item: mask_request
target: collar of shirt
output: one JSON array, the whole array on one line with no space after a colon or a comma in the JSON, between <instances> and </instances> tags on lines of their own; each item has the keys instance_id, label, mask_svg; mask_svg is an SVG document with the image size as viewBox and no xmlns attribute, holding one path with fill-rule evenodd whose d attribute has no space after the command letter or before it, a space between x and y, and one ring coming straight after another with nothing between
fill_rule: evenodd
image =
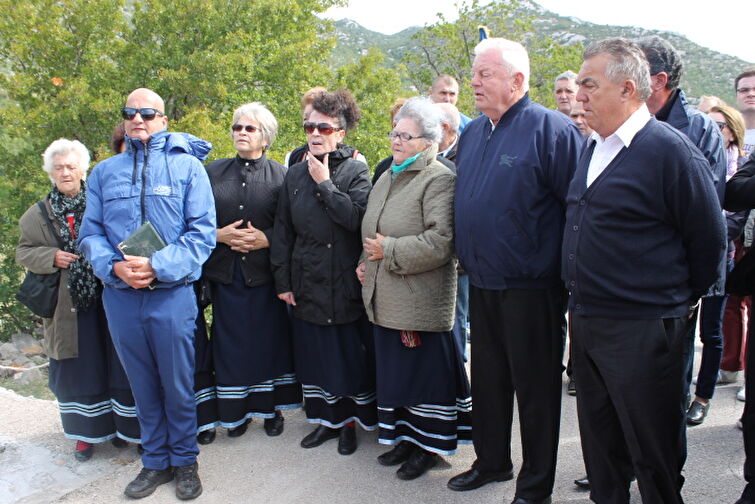
<instances>
[{"instance_id":1,"label":"collar of shirt","mask_svg":"<svg viewBox=\"0 0 755 504\"><path fill-rule=\"evenodd\" d=\"M636 134L644 127L651 117L647 107L644 103L611 135L604 139L595 131L590 135L590 139L595 140L597 147L614 137L621 141L624 147L628 147Z\"/></svg>"},{"instance_id":2,"label":"collar of shirt","mask_svg":"<svg viewBox=\"0 0 755 504\"><path fill-rule=\"evenodd\" d=\"M452 144L446 149L441 152L438 154L444 157L447 157L447 155L452 148L457 144L458 140L458 135L457 135Z\"/></svg>"}]
</instances>

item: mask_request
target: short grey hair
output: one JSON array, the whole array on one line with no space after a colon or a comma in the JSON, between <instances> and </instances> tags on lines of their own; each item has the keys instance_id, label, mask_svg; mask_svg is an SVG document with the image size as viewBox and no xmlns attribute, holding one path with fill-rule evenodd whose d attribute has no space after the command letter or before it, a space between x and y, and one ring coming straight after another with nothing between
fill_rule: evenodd
<instances>
[{"instance_id":1,"label":"short grey hair","mask_svg":"<svg viewBox=\"0 0 755 504\"><path fill-rule=\"evenodd\" d=\"M625 79L633 80L636 86L638 98L644 102L652 95L649 65L642 50L634 41L621 37L604 38L591 44L583 52L583 59L586 60L604 53L609 56L605 71L606 77L615 83L620 83Z\"/></svg>"},{"instance_id":2,"label":"short grey hair","mask_svg":"<svg viewBox=\"0 0 755 504\"><path fill-rule=\"evenodd\" d=\"M442 111L427 97L413 97L406 102L396 115L395 119L396 123L405 118L414 120L419 127L421 136L432 142L439 143L442 139Z\"/></svg>"},{"instance_id":3,"label":"short grey hair","mask_svg":"<svg viewBox=\"0 0 755 504\"><path fill-rule=\"evenodd\" d=\"M523 88L525 92L529 90L530 66L529 59L526 49L520 44L516 42L502 38L487 38L478 43L474 50L475 57L489 50L496 49L501 52L502 59L501 63L511 77L517 72L522 73L524 77Z\"/></svg>"},{"instance_id":4,"label":"short grey hair","mask_svg":"<svg viewBox=\"0 0 755 504\"><path fill-rule=\"evenodd\" d=\"M50 178L51 182L54 182L51 173L53 168L55 156L65 156L74 151L78 156L78 164L82 175L81 179L85 179L88 171L90 160L90 156L86 147L80 141L61 138L52 142L46 149L42 155L43 161L43 170L47 173Z\"/></svg>"},{"instance_id":5,"label":"short grey hair","mask_svg":"<svg viewBox=\"0 0 755 504\"><path fill-rule=\"evenodd\" d=\"M567 80L576 81L577 77L576 73L570 70L567 70L556 77L554 81L554 85L555 85L561 80Z\"/></svg>"},{"instance_id":6,"label":"short grey hair","mask_svg":"<svg viewBox=\"0 0 755 504\"><path fill-rule=\"evenodd\" d=\"M278 130L278 122L272 113L262 104L258 102L252 102L240 106L233 112L233 125L242 117L255 122L259 124L262 139L266 145L265 149L269 148L276 138Z\"/></svg>"},{"instance_id":7,"label":"short grey hair","mask_svg":"<svg viewBox=\"0 0 755 504\"><path fill-rule=\"evenodd\" d=\"M442 115L441 118L441 124L448 124L450 128L453 132L458 133L460 125L460 114L457 107L450 103L434 103L435 106L440 109Z\"/></svg>"}]
</instances>

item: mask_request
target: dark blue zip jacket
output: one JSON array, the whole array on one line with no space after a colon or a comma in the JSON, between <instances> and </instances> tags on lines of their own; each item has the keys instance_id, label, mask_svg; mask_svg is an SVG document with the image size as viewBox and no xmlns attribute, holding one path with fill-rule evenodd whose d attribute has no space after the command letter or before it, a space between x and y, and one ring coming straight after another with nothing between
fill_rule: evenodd
<instances>
[{"instance_id":1,"label":"dark blue zip jacket","mask_svg":"<svg viewBox=\"0 0 755 504\"><path fill-rule=\"evenodd\" d=\"M469 123L460 138L456 161L457 173L455 207L456 251L472 285L479 288L500 290L510 288L539 289L559 285L559 255L564 222L565 199L569 183L576 168L579 151L583 141L577 128L567 116L532 102L527 94L508 110L493 129L490 121L484 114Z\"/></svg>"}]
</instances>

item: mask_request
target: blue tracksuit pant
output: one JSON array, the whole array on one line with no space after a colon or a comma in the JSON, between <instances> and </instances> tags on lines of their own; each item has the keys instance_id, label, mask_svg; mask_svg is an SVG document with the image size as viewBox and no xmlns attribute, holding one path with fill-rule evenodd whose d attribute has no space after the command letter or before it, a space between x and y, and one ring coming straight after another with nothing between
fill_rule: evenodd
<instances>
[{"instance_id":1,"label":"blue tracksuit pant","mask_svg":"<svg viewBox=\"0 0 755 504\"><path fill-rule=\"evenodd\" d=\"M145 468L158 469L193 464L199 451L196 440L197 430L196 409L193 386L195 361L193 341L197 311L197 303L192 285L180 285L172 288L151 290L117 289L109 287L104 288L103 300L113 341L132 387L144 450L142 461Z\"/></svg>"}]
</instances>

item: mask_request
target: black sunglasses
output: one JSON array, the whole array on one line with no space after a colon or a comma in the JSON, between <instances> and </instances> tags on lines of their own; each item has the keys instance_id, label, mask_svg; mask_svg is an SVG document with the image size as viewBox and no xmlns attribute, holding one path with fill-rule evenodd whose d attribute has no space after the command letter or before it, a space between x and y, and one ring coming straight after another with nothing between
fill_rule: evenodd
<instances>
[{"instance_id":1,"label":"black sunglasses","mask_svg":"<svg viewBox=\"0 0 755 504\"><path fill-rule=\"evenodd\" d=\"M239 132L243 130L244 130L251 133L258 131L259 129L258 127L251 125L245 125L235 124L230 128L235 132Z\"/></svg>"},{"instance_id":2,"label":"black sunglasses","mask_svg":"<svg viewBox=\"0 0 755 504\"><path fill-rule=\"evenodd\" d=\"M726 122L715 121L718 126L720 130L722 130L727 126Z\"/></svg>"},{"instance_id":3,"label":"black sunglasses","mask_svg":"<svg viewBox=\"0 0 755 504\"><path fill-rule=\"evenodd\" d=\"M335 131L339 131L344 129L342 128L333 126L327 123L322 123L306 122L302 125L304 129L307 134L311 134L317 129L321 134L326 136L330 135Z\"/></svg>"},{"instance_id":4,"label":"black sunglasses","mask_svg":"<svg viewBox=\"0 0 755 504\"><path fill-rule=\"evenodd\" d=\"M123 119L128 120L133 120L137 113L138 113L144 121L148 121L152 120L157 116L163 116L164 113L154 108L143 108L123 107L121 110Z\"/></svg>"}]
</instances>

